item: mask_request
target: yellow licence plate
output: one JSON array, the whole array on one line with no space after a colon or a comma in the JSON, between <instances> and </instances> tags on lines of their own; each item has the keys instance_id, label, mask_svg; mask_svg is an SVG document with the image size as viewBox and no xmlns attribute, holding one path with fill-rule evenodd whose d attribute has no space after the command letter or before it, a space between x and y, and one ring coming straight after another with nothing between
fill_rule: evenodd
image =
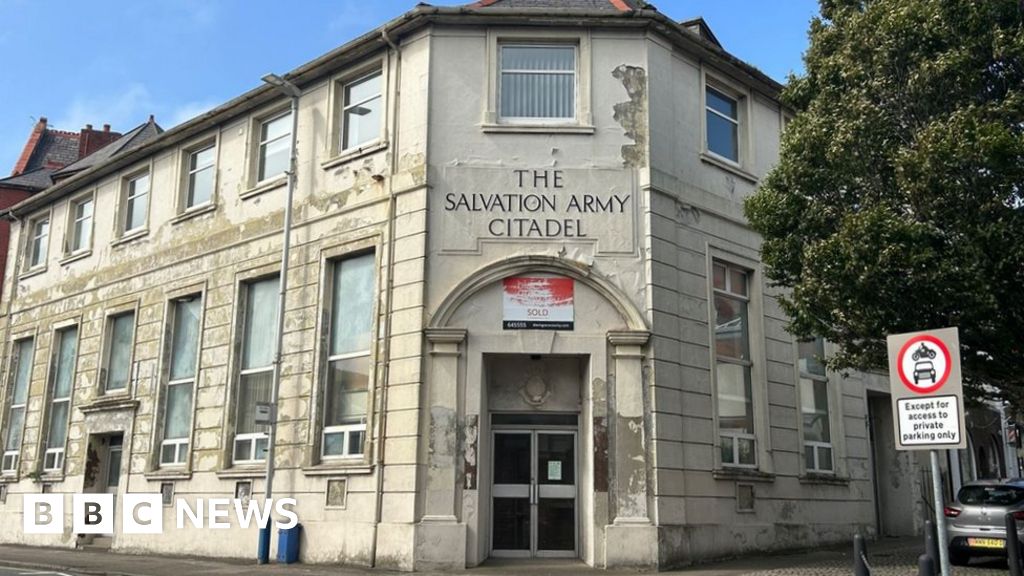
<instances>
[{"instance_id":1,"label":"yellow licence plate","mask_svg":"<svg viewBox=\"0 0 1024 576\"><path fill-rule=\"evenodd\" d=\"M1005 539L981 538L968 538L968 544L972 547L996 549L1001 549L1005 548Z\"/></svg>"}]
</instances>

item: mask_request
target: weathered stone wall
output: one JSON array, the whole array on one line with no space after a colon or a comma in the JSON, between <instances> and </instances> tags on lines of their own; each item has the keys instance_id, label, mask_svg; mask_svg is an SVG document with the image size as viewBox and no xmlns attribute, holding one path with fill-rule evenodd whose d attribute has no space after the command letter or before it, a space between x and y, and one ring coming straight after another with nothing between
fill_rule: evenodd
<instances>
[{"instance_id":1,"label":"weathered stone wall","mask_svg":"<svg viewBox=\"0 0 1024 576\"><path fill-rule=\"evenodd\" d=\"M84 446L90 433L124 432L125 448L121 491L158 492L162 482L173 482L175 495L194 504L197 498L233 498L237 481L251 481L254 496L264 491L262 468L231 467L231 426L238 366L239 282L279 271L285 180L257 192L252 190L253 119L276 105L227 122L208 135L217 139L217 182L214 208L189 218L177 217L175 200L181 171L180 149L163 150L123 173L149 166L153 181L147 234L122 242L113 236L121 180L117 175L88 186L97 190L93 248L88 256L69 262L59 262L68 206L65 200L52 206L49 260L45 273L6 282L5 293L15 295L10 316L10 340L35 333L36 347L20 480L10 484L0 541L75 546L69 511L63 536L24 536L21 529L21 493L39 492L43 482L56 494L83 491ZM385 68L387 120L382 145L347 159L333 157L329 130L336 77L304 88L299 114L297 183L284 335L275 495L294 497L304 530L302 557L309 562L338 562L371 565L375 546L380 451L385 450L383 519L412 518L415 481L426 219L425 160L428 41L423 35L403 42L401 73L393 53L373 56ZM375 366L366 458L336 468L320 464L312 448L324 385L322 338L326 262L351 251L373 249L378 261L375 330L381 337L372 350ZM200 291L204 301L190 463L185 470L156 469L155 444L164 361L169 297ZM80 330L66 464L63 474L29 477L39 466L42 418L54 327L78 322ZM251 558L256 548L256 529L176 530L174 508L165 508L165 534L156 536L115 534L113 549ZM137 312L131 389L118 404L99 394L97 383L106 313L121 306L134 306ZM344 507L325 507L327 479L347 479ZM396 81L401 84L401 114L393 114ZM377 435L383 412L388 415L384 441Z\"/></svg>"}]
</instances>

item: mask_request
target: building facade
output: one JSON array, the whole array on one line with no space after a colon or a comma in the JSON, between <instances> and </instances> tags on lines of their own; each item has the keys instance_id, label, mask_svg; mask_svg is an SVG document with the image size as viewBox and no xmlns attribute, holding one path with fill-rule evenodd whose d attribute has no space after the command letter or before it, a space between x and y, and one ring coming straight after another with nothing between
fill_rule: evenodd
<instances>
[{"instance_id":1,"label":"building facade","mask_svg":"<svg viewBox=\"0 0 1024 576\"><path fill-rule=\"evenodd\" d=\"M175 526L174 502L262 494L268 438L255 409L270 400L288 164L293 135L297 159L277 429L275 497L294 497L303 529L301 559L408 570L471 568L492 557L571 557L597 567L670 567L727 555L847 540L851 534L914 534L922 518L918 463L894 449L885 375L829 373L822 365L826 344L795 341L758 260L759 239L743 220L742 201L776 160L788 112L778 103L779 84L724 51L702 21L679 23L636 0L487 1L459 8L420 7L285 76L302 90L294 136L288 99L267 85L75 173L14 207L5 301L2 504L5 517L21 519L23 493L161 492L169 503L161 536L114 533L100 541L115 551L250 557L255 554L256 526L214 530ZM72 547L92 540L72 533L30 536L14 521L0 524L0 542Z\"/></svg>"}]
</instances>

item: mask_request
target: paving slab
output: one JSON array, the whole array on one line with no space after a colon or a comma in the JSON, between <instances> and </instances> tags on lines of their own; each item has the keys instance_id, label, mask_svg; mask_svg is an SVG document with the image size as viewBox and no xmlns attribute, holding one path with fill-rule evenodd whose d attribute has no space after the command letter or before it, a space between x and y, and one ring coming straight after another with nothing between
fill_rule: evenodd
<instances>
[{"instance_id":1,"label":"paving slab","mask_svg":"<svg viewBox=\"0 0 1024 576\"><path fill-rule=\"evenodd\" d=\"M336 565L274 564L259 566L248 560L196 558L176 556L137 555L97 550L80 550L0 545L0 574L16 573L18 569L98 576L221 576L243 574L262 576L355 576L405 574L396 572ZM681 576L849 576L852 572L852 545L825 547L807 551L749 556L726 561L704 564L662 573ZM636 571L607 571L590 568L577 561L553 560L519 561L493 560L468 572L490 576L567 576L581 574L608 576L636 575ZM891 539L868 543L868 554L873 576L917 576L917 558L923 547L921 539ZM1005 576L1008 570L1004 559L977 559L968 567L953 567L954 576Z\"/></svg>"}]
</instances>

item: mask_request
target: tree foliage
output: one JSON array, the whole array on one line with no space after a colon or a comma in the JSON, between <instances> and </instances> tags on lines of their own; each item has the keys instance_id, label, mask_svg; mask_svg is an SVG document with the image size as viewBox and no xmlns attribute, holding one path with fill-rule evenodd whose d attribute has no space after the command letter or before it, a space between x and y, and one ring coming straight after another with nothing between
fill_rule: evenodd
<instances>
[{"instance_id":1,"label":"tree foliage","mask_svg":"<svg viewBox=\"0 0 1024 576\"><path fill-rule=\"evenodd\" d=\"M812 21L804 76L790 78L782 99L797 113L784 132L780 162L744 205L752 226L763 236L762 256L769 280L788 289L782 305L793 319L791 330L799 336L821 335L840 345L842 352L831 361L834 368L885 368L887 334L950 326L959 326L965 382L976 395L992 384L1017 401L1024 400L1024 30L1020 0L820 0L821 16Z\"/></svg>"}]
</instances>

